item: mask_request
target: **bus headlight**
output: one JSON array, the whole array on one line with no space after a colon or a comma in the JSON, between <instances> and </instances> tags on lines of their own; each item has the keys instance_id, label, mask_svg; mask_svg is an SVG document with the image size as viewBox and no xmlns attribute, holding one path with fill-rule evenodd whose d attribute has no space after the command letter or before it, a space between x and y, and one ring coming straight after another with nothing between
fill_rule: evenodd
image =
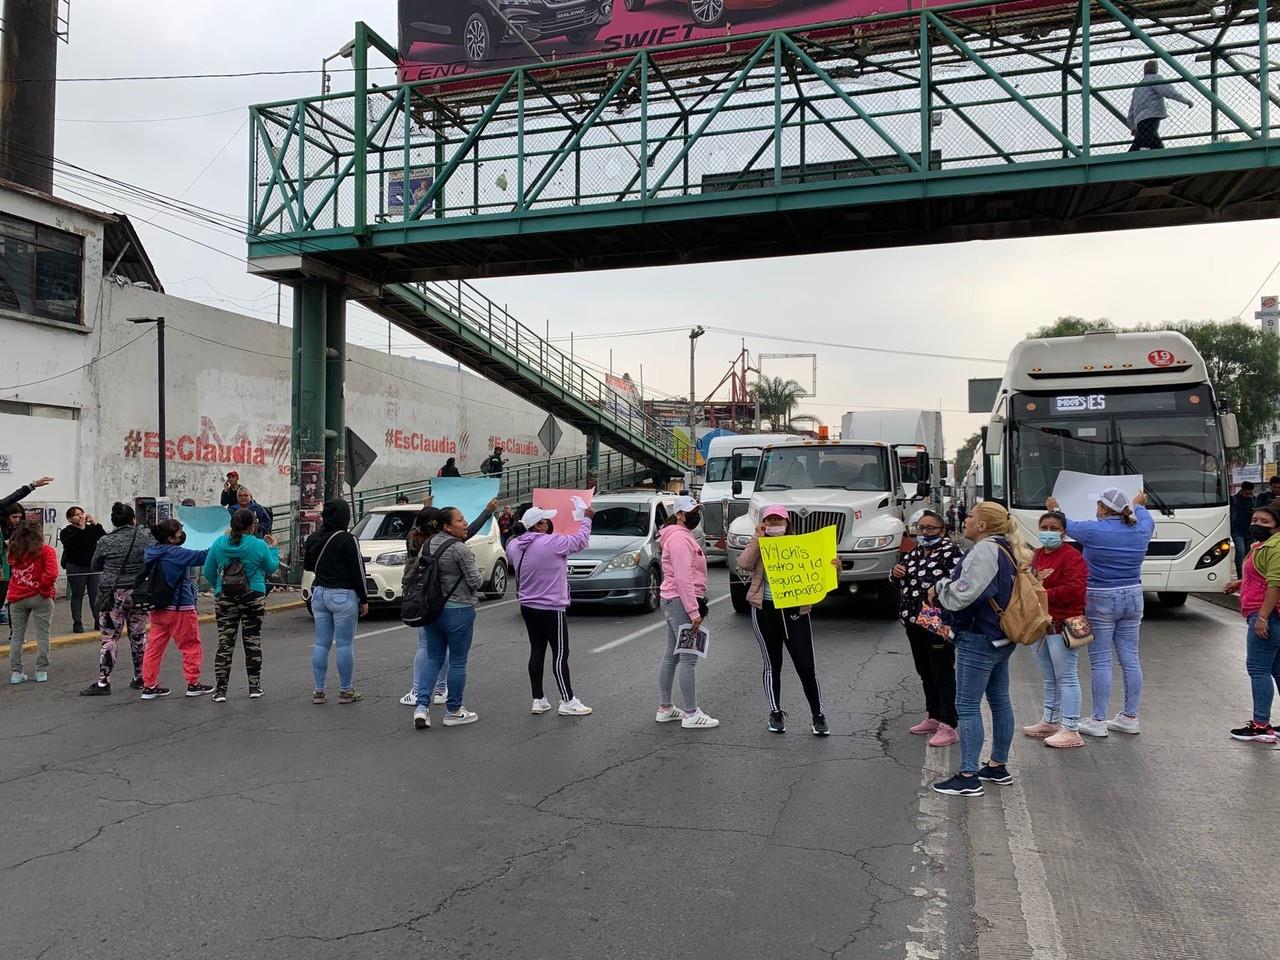
<instances>
[{"instance_id":1,"label":"bus headlight","mask_svg":"<svg viewBox=\"0 0 1280 960\"><path fill-rule=\"evenodd\" d=\"M1204 569L1218 564L1229 555L1232 545L1231 539L1224 539L1212 547L1199 558L1196 565L1197 570Z\"/></svg>"}]
</instances>

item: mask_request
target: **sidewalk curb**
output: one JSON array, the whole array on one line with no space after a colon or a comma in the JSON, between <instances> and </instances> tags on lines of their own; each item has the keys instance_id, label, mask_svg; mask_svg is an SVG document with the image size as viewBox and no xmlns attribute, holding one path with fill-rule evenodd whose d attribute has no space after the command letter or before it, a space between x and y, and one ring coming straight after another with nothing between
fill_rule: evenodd
<instances>
[{"instance_id":1,"label":"sidewalk curb","mask_svg":"<svg viewBox=\"0 0 1280 960\"><path fill-rule=\"evenodd\" d=\"M83 644L101 642L101 632L92 630L79 634L68 634L50 637L50 648L54 649ZM301 608L305 606L305 602L300 599L269 607L265 610L267 615ZM213 623L216 619L215 614L203 614L198 616L198 622L202 624ZM23 648L24 652L37 650L36 643L33 641L25 643ZM9 651L9 643L0 644L0 648L6 656Z\"/></svg>"}]
</instances>

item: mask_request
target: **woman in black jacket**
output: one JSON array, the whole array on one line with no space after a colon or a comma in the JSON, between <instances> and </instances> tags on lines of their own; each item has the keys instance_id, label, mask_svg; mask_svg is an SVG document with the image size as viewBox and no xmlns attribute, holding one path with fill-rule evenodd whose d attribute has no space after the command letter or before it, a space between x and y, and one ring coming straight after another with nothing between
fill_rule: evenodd
<instances>
[{"instance_id":1,"label":"woman in black jacket","mask_svg":"<svg viewBox=\"0 0 1280 960\"><path fill-rule=\"evenodd\" d=\"M347 530L351 520L350 508L344 500L337 499L324 502L321 514L322 526L307 539L304 546L304 570L315 573L311 596L311 605L315 626L315 642L312 658L314 681L313 704L326 703L326 680L330 649L337 645L336 659L340 680L338 703L351 704L363 698L353 687L354 658L353 645L358 618L368 612L364 566L356 538Z\"/></svg>"}]
</instances>

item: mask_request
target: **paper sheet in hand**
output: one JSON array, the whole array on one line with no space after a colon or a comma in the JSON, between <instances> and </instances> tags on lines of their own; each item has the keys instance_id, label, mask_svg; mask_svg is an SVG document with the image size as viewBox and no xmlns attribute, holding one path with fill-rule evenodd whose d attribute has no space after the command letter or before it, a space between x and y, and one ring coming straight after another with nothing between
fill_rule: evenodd
<instances>
[{"instance_id":1,"label":"paper sheet in hand","mask_svg":"<svg viewBox=\"0 0 1280 960\"><path fill-rule=\"evenodd\" d=\"M229 531L230 523L230 515L227 508L219 506L195 507L178 506L177 517L182 523L187 536L183 548L197 551L209 549L217 538Z\"/></svg>"},{"instance_id":2,"label":"paper sheet in hand","mask_svg":"<svg viewBox=\"0 0 1280 960\"><path fill-rule=\"evenodd\" d=\"M709 637L709 632L706 627L700 627L695 635L691 624L685 624L680 630L677 637L675 653L694 653L700 657L704 658L708 655Z\"/></svg>"},{"instance_id":3,"label":"paper sheet in hand","mask_svg":"<svg viewBox=\"0 0 1280 960\"><path fill-rule=\"evenodd\" d=\"M574 535L581 530L581 521L572 516L577 509L573 501L576 496L587 509L591 507L594 490L577 490L546 488L538 488L533 491L533 505L542 509L553 509L558 512L552 521L555 534Z\"/></svg>"},{"instance_id":4,"label":"paper sheet in hand","mask_svg":"<svg viewBox=\"0 0 1280 960\"><path fill-rule=\"evenodd\" d=\"M1143 475L1102 476L1064 470L1059 473L1052 494L1064 514L1072 521L1095 520L1097 511L1097 495L1107 488L1117 487L1131 499L1143 489Z\"/></svg>"},{"instance_id":5,"label":"paper sheet in hand","mask_svg":"<svg viewBox=\"0 0 1280 960\"><path fill-rule=\"evenodd\" d=\"M470 523L480 516L489 502L497 497L501 480L497 478L449 477L438 477L431 480L432 503L435 508L454 507L462 511L465 520Z\"/></svg>"}]
</instances>

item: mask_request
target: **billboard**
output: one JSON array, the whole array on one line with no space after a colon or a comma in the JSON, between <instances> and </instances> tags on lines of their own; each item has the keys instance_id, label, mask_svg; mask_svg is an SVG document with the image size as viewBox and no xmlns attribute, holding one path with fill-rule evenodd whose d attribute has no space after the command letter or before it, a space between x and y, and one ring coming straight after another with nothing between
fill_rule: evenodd
<instances>
[{"instance_id":1,"label":"billboard","mask_svg":"<svg viewBox=\"0 0 1280 960\"><path fill-rule=\"evenodd\" d=\"M653 48L775 29L809 26L878 14L912 11L931 4L917 0L399 0L399 50L402 82L446 81L477 72L614 52L629 56L642 48ZM964 16L978 15L987 20L1049 7L1076 7L1076 0L994 0L964 11ZM931 6L954 5L958 0L939 0Z\"/></svg>"}]
</instances>

